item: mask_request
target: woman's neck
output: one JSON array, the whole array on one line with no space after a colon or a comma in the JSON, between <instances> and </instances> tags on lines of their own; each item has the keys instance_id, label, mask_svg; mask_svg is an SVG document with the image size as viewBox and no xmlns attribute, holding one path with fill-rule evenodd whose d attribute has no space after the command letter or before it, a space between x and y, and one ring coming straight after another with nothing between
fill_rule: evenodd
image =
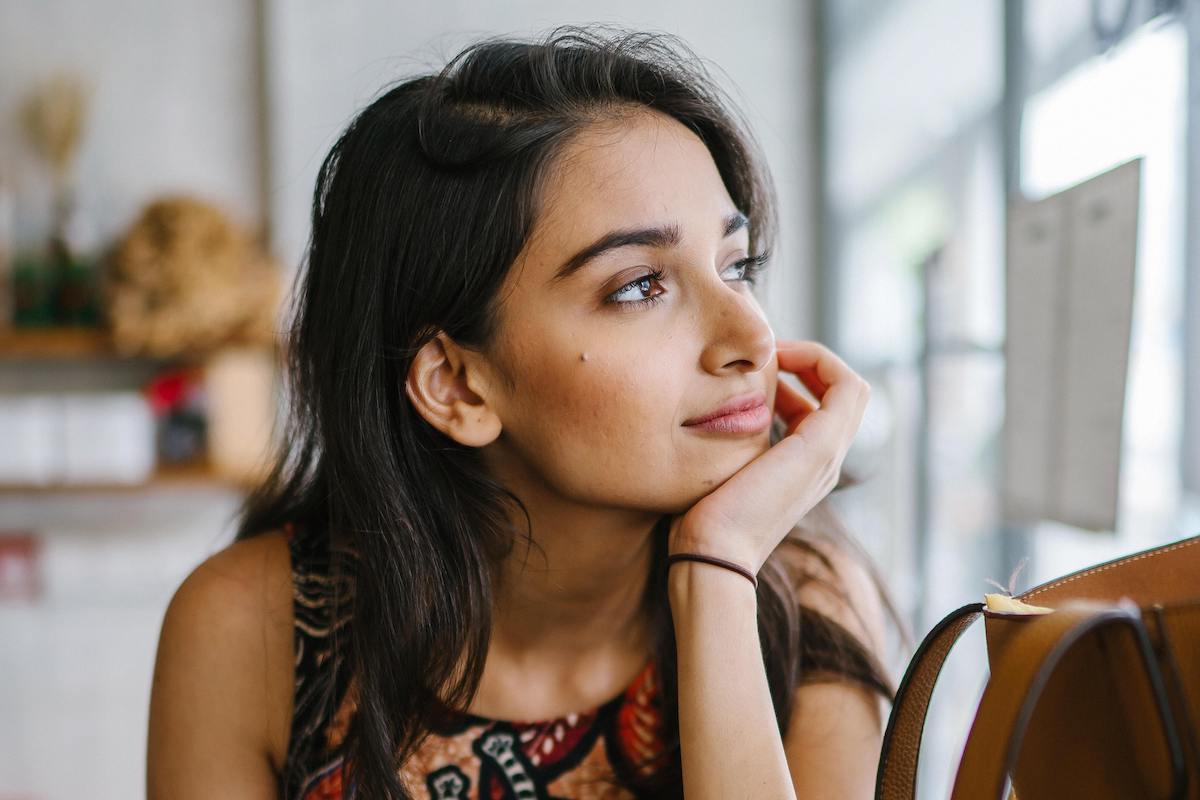
<instances>
[{"instance_id":1,"label":"woman's neck","mask_svg":"<svg viewBox=\"0 0 1200 800\"><path fill-rule=\"evenodd\" d=\"M520 538L499 568L493 606L493 647L517 662L578 662L590 656L645 647L648 624L644 598L653 558L656 516L594 511L577 513L570 519L529 508L533 526L533 544Z\"/></svg>"},{"instance_id":2,"label":"woman's neck","mask_svg":"<svg viewBox=\"0 0 1200 800\"><path fill-rule=\"evenodd\" d=\"M655 551L655 534L661 514L584 506L569 502L541 487L521 486L508 482L529 513L533 543L519 535L509 553L497 567L493 599L492 636L479 688L469 710L481 716L498 719L548 719L595 707L619 693L635 677L653 653L653 620L644 600Z\"/></svg>"}]
</instances>

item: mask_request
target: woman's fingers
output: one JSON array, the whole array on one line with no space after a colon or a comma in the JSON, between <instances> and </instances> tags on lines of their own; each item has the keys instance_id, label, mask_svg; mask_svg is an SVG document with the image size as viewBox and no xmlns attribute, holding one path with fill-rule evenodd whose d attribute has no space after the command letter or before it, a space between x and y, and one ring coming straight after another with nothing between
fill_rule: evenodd
<instances>
[{"instance_id":1,"label":"woman's fingers","mask_svg":"<svg viewBox=\"0 0 1200 800\"><path fill-rule=\"evenodd\" d=\"M816 408L815 404L781 378L778 377L775 398L775 412L781 416L786 424L788 434L792 433L796 425Z\"/></svg>"},{"instance_id":2,"label":"woman's fingers","mask_svg":"<svg viewBox=\"0 0 1200 800\"><path fill-rule=\"evenodd\" d=\"M775 405L788 423L790 435L801 422L806 422L823 410L841 419L843 426L834 425L830 433L837 433L836 428L842 427L845 435L852 436L859 424L869 396L869 385L839 357L819 342L788 340L780 343L777 349L777 359L780 370L796 374L820 402L820 407L814 410L810 402L780 379Z\"/></svg>"},{"instance_id":3,"label":"woman's fingers","mask_svg":"<svg viewBox=\"0 0 1200 800\"><path fill-rule=\"evenodd\" d=\"M777 344L777 361L780 369L796 375L813 393L820 402L827 388L838 380L854 374L847 364L827 347L815 341L793 340L786 340Z\"/></svg>"},{"instance_id":4,"label":"woman's fingers","mask_svg":"<svg viewBox=\"0 0 1200 800\"><path fill-rule=\"evenodd\" d=\"M869 385L863 380L857 376L832 385L826 393L819 408L801 422L796 432L816 442L829 438L842 447L843 454L848 449L861 424L869 398Z\"/></svg>"}]
</instances>

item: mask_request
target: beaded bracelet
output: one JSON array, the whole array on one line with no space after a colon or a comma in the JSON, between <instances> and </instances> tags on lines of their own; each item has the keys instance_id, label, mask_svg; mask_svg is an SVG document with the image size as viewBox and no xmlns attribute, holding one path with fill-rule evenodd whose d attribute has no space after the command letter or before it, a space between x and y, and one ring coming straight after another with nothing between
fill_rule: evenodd
<instances>
[{"instance_id":1,"label":"beaded bracelet","mask_svg":"<svg viewBox=\"0 0 1200 800\"><path fill-rule=\"evenodd\" d=\"M740 565L733 562L707 555L688 553L677 553L667 557L667 567L678 561L692 560L716 565L736 572L747 578L757 588L758 582L757 578L751 571Z\"/></svg>"}]
</instances>

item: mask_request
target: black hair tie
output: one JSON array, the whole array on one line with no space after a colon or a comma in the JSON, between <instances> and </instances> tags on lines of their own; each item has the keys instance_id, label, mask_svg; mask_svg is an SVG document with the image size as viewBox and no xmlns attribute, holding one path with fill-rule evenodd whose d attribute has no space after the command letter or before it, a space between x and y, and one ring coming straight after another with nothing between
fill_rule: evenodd
<instances>
[{"instance_id":1,"label":"black hair tie","mask_svg":"<svg viewBox=\"0 0 1200 800\"><path fill-rule=\"evenodd\" d=\"M745 576L757 588L758 582L757 578L751 571L740 565L733 562L711 556L692 553L676 553L667 557L667 567L678 561L691 560L712 564L731 570Z\"/></svg>"}]
</instances>

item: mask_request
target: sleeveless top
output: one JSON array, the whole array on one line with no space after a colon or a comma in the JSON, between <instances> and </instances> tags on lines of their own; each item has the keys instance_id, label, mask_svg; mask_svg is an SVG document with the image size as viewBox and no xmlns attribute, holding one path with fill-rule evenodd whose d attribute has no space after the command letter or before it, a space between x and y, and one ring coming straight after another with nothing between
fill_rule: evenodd
<instances>
[{"instance_id":1,"label":"sleeveless top","mask_svg":"<svg viewBox=\"0 0 1200 800\"><path fill-rule=\"evenodd\" d=\"M654 664L651 660L619 695L594 708L547 721L505 721L454 711L405 762L398 776L413 797L441 800L500 800L506 798L637 798L627 779L645 769L664 748L659 733L662 717ZM283 784L285 800L340 800L343 796L343 741L356 706L356 684L345 676L342 654L334 653L328 640L331 632L349 622L347 618L333 619L329 540L290 524L283 526L290 553L293 586L295 681L294 708L284 768ZM356 796L351 785L345 797Z\"/></svg>"}]
</instances>

